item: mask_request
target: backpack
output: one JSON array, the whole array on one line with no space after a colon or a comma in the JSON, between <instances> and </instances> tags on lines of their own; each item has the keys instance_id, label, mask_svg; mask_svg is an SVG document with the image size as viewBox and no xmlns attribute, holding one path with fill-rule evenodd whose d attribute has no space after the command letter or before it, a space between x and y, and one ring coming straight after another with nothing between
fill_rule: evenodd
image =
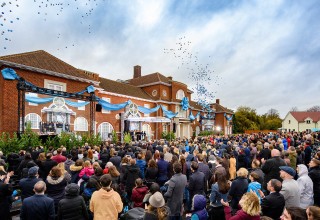
<instances>
[{"instance_id":1,"label":"backpack","mask_svg":"<svg viewBox=\"0 0 320 220\"><path fill-rule=\"evenodd\" d=\"M132 209L131 209L121 216L120 219L131 220L143 220L145 214L145 210L143 208L137 207Z\"/></svg>"}]
</instances>

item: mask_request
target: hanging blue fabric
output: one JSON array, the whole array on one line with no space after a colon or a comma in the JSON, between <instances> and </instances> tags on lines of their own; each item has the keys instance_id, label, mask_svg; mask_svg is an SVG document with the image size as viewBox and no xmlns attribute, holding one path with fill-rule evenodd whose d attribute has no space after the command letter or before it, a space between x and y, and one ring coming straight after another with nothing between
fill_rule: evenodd
<instances>
[{"instance_id":1,"label":"hanging blue fabric","mask_svg":"<svg viewBox=\"0 0 320 220\"><path fill-rule=\"evenodd\" d=\"M141 113L148 114L158 111L160 107L160 105L159 105L155 107L150 109L145 107L139 106L138 105L138 109Z\"/></svg>"},{"instance_id":2,"label":"hanging blue fabric","mask_svg":"<svg viewBox=\"0 0 320 220\"><path fill-rule=\"evenodd\" d=\"M82 107L87 105L91 102L74 102L69 100L65 100L65 103L70 106L73 107Z\"/></svg>"},{"instance_id":3,"label":"hanging blue fabric","mask_svg":"<svg viewBox=\"0 0 320 220\"><path fill-rule=\"evenodd\" d=\"M178 111L177 113L175 113L171 111L167 110L161 105L162 110L164 114L164 116L170 119L178 115Z\"/></svg>"},{"instance_id":4,"label":"hanging blue fabric","mask_svg":"<svg viewBox=\"0 0 320 220\"><path fill-rule=\"evenodd\" d=\"M181 102L182 110L186 111L187 109L188 111L189 105L189 101L187 97L183 97Z\"/></svg>"},{"instance_id":5,"label":"hanging blue fabric","mask_svg":"<svg viewBox=\"0 0 320 220\"><path fill-rule=\"evenodd\" d=\"M45 104L53 101L54 98L53 97L43 98L35 97L31 96L28 94L26 94L25 99L28 102L38 104Z\"/></svg>"},{"instance_id":6,"label":"hanging blue fabric","mask_svg":"<svg viewBox=\"0 0 320 220\"><path fill-rule=\"evenodd\" d=\"M83 94L86 92L89 93L94 92L95 89L93 85L89 85L91 86L85 87L87 88L79 92L75 93L76 94L82 95Z\"/></svg>"},{"instance_id":7,"label":"hanging blue fabric","mask_svg":"<svg viewBox=\"0 0 320 220\"><path fill-rule=\"evenodd\" d=\"M19 80L20 78L12 68L6 68L1 70L2 75L5 80L15 80L15 79Z\"/></svg>"},{"instance_id":8,"label":"hanging blue fabric","mask_svg":"<svg viewBox=\"0 0 320 220\"><path fill-rule=\"evenodd\" d=\"M98 102L102 107L104 109L110 111L116 111L124 108L129 104L132 102L129 100L123 103L117 104L112 104L106 101L99 98L98 97Z\"/></svg>"},{"instance_id":9,"label":"hanging blue fabric","mask_svg":"<svg viewBox=\"0 0 320 220\"><path fill-rule=\"evenodd\" d=\"M227 121L231 121L233 117L233 115L229 116L228 117L226 113L224 113L224 115L227 120Z\"/></svg>"},{"instance_id":10,"label":"hanging blue fabric","mask_svg":"<svg viewBox=\"0 0 320 220\"><path fill-rule=\"evenodd\" d=\"M87 93L91 93L94 92L95 89L93 85L91 85L86 88L87 92Z\"/></svg>"},{"instance_id":11,"label":"hanging blue fabric","mask_svg":"<svg viewBox=\"0 0 320 220\"><path fill-rule=\"evenodd\" d=\"M200 114L199 110L198 112L195 116L191 113L193 112L191 110L189 116L190 121L194 121Z\"/></svg>"}]
</instances>

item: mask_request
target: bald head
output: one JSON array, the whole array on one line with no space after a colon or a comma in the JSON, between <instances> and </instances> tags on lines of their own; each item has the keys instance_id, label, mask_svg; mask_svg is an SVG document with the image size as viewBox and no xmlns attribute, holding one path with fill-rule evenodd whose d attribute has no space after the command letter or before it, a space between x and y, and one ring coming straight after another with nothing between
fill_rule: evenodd
<instances>
[{"instance_id":1,"label":"bald head","mask_svg":"<svg viewBox=\"0 0 320 220\"><path fill-rule=\"evenodd\" d=\"M280 151L277 149L273 149L271 152L271 157L281 156L280 155Z\"/></svg>"},{"instance_id":2,"label":"bald head","mask_svg":"<svg viewBox=\"0 0 320 220\"><path fill-rule=\"evenodd\" d=\"M37 194L44 194L44 193L46 189L46 185L44 181L41 181L37 182L34 186L34 192Z\"/></svg>"}]
</instances>

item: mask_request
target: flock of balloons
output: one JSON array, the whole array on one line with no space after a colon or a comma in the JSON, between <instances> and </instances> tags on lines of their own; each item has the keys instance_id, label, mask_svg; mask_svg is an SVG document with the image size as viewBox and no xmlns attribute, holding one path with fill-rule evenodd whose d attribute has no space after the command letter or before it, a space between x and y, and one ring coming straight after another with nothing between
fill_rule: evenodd
<instances>
[{"instance_id":1,"label":"flock of balloons","mask_svg":"<svg viewBox=\"0 0 320 220\"><path fill-rule=\"evenodd\" d=\"M12 42L12 32L14 32L15 26L15 22L24 22L23 17L21 18L17 16L16 9L20 7L20 9L29 10L31 9L34 14L38 16L46 22L55 16L59 16L63 14L66 10L70 11L74 10L78 10L78 13L74 13L78 16L78 20L80 24L84 25L88 34L92 34L91 24L87 24L91 21L85 19L92 15L95 9L102 4L106 0L23 0L29 2L27 4L21 0L6 0L1 3L1 0L0 1L0 26L1 42L4 41L1 45L2 49L7 49ZM58 39L63 37L61 33L57 33L57 37ZM61 45L61 48L68 48L69 45ZM73 46L76 44L72 43L69 46ZM59 50L60 48L56 49Z\"/></svg>"},{"instance_id":2,"label":"flock of balloons","mask_svg":"<svg viewBox=\"0 0 320 220\"><path fill-rule=\"evenodd\" d=\"M221 77L214 72L212 65L213 61L210 65L209 63L204 64L200 62L199 57L199 52L192 53L190 46L192 42L187 40L185 36L179 38L179 40L176 44L176 48L164 49L164 53L171 55L179 61L178 68L183 70L187 72L189 77L195 85L191 88L196 96L197 103L204 109L208 109L209 105L215 97L216 91L214 91L213 85L220 86ZM211 59L211 56L208 56L209 60Z\"/></svg>"}]
</instances>

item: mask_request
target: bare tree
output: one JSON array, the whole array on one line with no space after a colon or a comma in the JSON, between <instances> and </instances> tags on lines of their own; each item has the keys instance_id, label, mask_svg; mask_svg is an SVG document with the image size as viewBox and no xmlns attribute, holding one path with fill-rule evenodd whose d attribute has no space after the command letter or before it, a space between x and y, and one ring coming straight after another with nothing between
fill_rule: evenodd
<instances>
[{"instance_id":1,"label":"bare tree","mask_svg":"<svg viewBox=\"0 0 320 220\"><path fill-rule=\"evenodd\" d=\"M306 110L309 112L320 112L320 106L317 105L312 107Z\"/></svg>"},{"instance_id":2,"label":"bare tree","mask_svg":"<svg viewBox=\"0 0 320 220\"><path fill-rule=\"evenodd\" d=\"M278 110L271 108L272 109L268 110L267 115L267 117L272 118L279 118L279 114Z\"/></svg>"},{"instance_id":3,"label":"bare tree","mask_svg":"<svg viewBox=\"0 0 320 220\"><path fill-rule=\"evenodd\" d=\"M291 108L290 111L291 112L297 112L298 111L298 107L295 106Z\"/></svg>"}]
</instances>

